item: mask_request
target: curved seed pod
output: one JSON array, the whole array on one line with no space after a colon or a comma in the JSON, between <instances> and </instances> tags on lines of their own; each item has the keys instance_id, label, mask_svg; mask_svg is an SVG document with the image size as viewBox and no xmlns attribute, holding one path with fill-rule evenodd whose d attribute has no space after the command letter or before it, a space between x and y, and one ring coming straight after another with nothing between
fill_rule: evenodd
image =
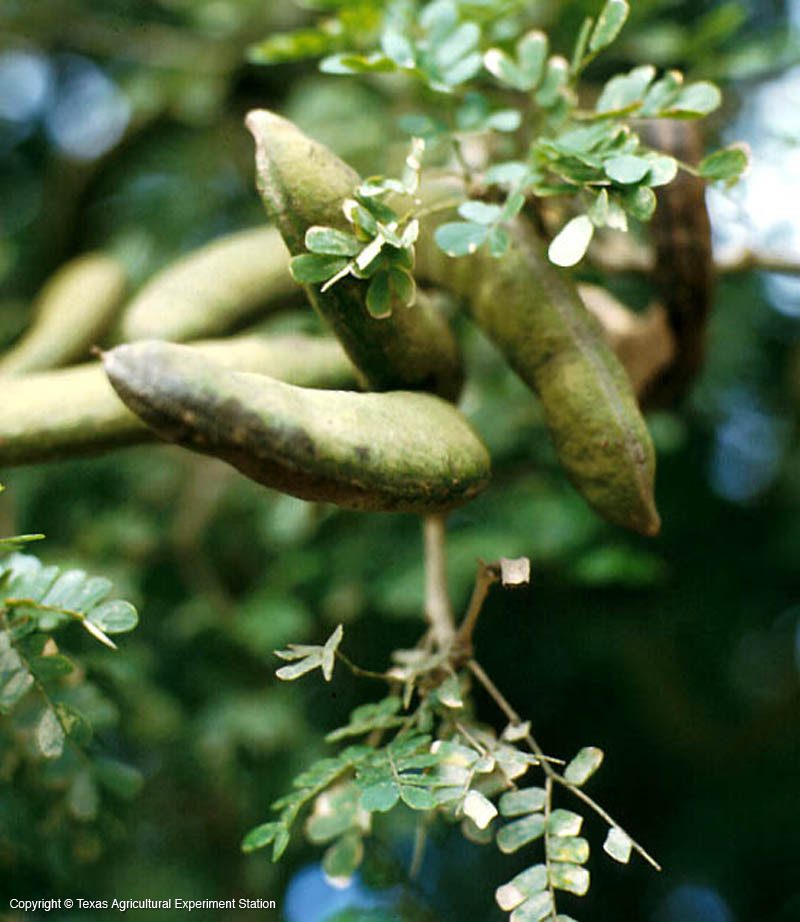
<instances>
[{"instance_id":1,"label":"curved seed pod","mask_svg":"<svg viewBox=\"0 0 800 922\"><path fill-rule=\"evenodd\" d=\"M126 282L125 272L118 261L103 253L89 253L70 261L61 267L45 284L38 296L34 308L33 324L17 345L0 359L0 375L19 375L61 366L83 357L107 329L122 298Z\"/></svg>"},{"instance_id":2,"label":"curved seed pod","mask_svg":"<svg viewBox=\"0 0 800 922\"><path fill-rule=\"evenodd\" d=\"M484 249L467 257L452 259L440 251L429 237L429 227L418 249L418 272L430 280L463 296L474 319L500 348L517 374L538 393L558 457L573 485L606 521L652 536L660 530L660 520L653 500L655 457L652 443L626 372L603 337L598 321L585 308L570 277L549 263L543 242L530 226L519 220L510 231L511 244L506 255L496 260Z\"/></svg>"},{"instance_id":3,"label":"curved seed pod","mask_svg":"<svg viewBox=\"0 0 800 922\"><path fill-rule=\"evenodd\" d=\"M612 294L602 287L588 284L577 284L578 292L584 305L600 322L604 336L627 372L635 393L640 400L652 383L675 358L676 350L675 338L662 305L654 303L644 313L636 313L621 304Z\"/></svg>"},{"instance_id":4,"label":"curved seed pod","mask_svg":"<svg viewBox=\"0 0 800 922\"><path fill-rule=\"evenodd\" d=\"M277 230L270 227L258 227L227 235L201 247L166 267L142 287L123 312L118 337L123 340L158 339L181 341L223 334L249 318L270 302L291 295L297 288L288 271L286 249Z\"/></svg>"},{"instance_id":5,"label":"curved seed pod","mask_svg":"<svg viewBox=\"0 0 800 922\"><path fill-rule=\"evenodd\" d=\"M655 250L654 280L660 300L664 304L677 346L674 360L648 388L643 398L645 406L667 406L682 398L704 363L706 329L713 301L715 280L710 221L706 205L704 180L681 170L672 182L658 190L658 205L649 226ZM697 162L703 155L702 128L694 121L659 119L643 121L638 127L644 141L686 162Z\"/></svg>"},{"instance_id":6,"label":"curved seed pod","mask_svg":"<svg viewBox=\"0 0 800 922\"><path fill-rule=\"evenodd\" d=\"M188 347L153 341L117 347L104 355L105 371L124 402L163 438L225 460L257 482L307 500L330 502L352 509L423 513L447 510L471 499L488 484L490 463L487 449L458 410L437 397L416 392L358 393L339 391L315 391L282 383L266 376L229 371Z\"/></svg>"},{"instance_id":7,"label":"curved seed pod","mask_svg":"<svg viewBox=\"0 0 800 922\"><path fill-rule=\"evenodd\" d=\"M313 305L328 322L372 390L410 389L431 391L454 401L460 392L463 376L457 344L446 322L430 305L422 303L394 311L390 317L382 319L372 317L366 307L367 282L346 277L322 294L317 286L305 286ZM268 213L279 229L292 255L304 252L304 234L311 225L325 225L344 230L349 229L341 209L344 200L352 197L359 183L358 175L324 146L306 136L291 122L267 111L256 110L249 113L246 123L256 142L256 167L258 188Z\"/></svg>"},{"instance_id":8,"label":"curved seed pod","mask_svg":"<svg viewBox=\"0 0 800 922\"><path fill-rule=\"evenodd\" d=\"M119 446L149 441L155 436L121 401L112 388L99 361L62 370L32 374L4 382L0 404L0 466L10 466L103 451ZM277 378L308 387L356 387L356 372L336 340L303 336L267 337L254 334L222 340L197 343L193 347L198 353L226 366L253 372L268 372Z\"/></svg>"}]
</instances>

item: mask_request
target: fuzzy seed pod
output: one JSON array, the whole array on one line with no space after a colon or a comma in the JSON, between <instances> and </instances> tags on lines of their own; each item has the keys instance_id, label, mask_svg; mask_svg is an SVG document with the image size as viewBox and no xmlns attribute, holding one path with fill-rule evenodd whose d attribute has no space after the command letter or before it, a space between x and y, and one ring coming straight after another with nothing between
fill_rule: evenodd
<instances>
[{"instance_id":1,"label":"fuzzy seed pod","mask_svg":"<svg viewBox=\"0 0 800 922\"><path fill-rule=\"evenodd\" d=\"M318 285L305 286L312 304L329 323L371 390L428 390L454 401L459 395L463 376L457 344L444 319L428 304L421 302L406 308L398 308L387 318L375 319L366 308L367 282L345 277L323 294ZM290 252L294 255L305 252L304 238L307 228L318 224L344 230L349 228L341 208L346 199L352 198L360 182L358 175L324 146L306 136L291 122L264 109L250 112L245 123L255 139L257 184L268 214L279 229Z\"/></svg>"},{"instance_id":2,"label":"fuzzy seed pod","mask_svg":"<svg viewBox=\"0 0 800 922\"><path fill-rule=\"evenodd\" d=\"M660 521L654 502L655 453L629 378L603 336L598 321L586 310L570 277L549 262L542 239L522 219L510 230L511 244L505 256L496 260L484 249L469 256L454 259L441 252L434 244L428 227L419 246L418 269L420 276L462 295L472 316L503 352L512 368L537 394L560 462L574 486L601 517L612 523L651 536L660 530Z\"/></svg>"},{"instance_id":3,"label":"fuzzy seed pod","mask_svg":"<svg viewBox=\"0 0 800 922\"><path fill-rule=\"evenodd\" d=\"M19 375L58 367L84 357L106 331L122 298L127 278L119 262L107 255L99 252L85 254L66 263L48 280L38 295L34 309L33 324L17 345L0 358L0 376Z\"/></svg>"},{"instance_id":4,"label":"fuzzy seed pod","mask_svg":"<svg viewBox=\"0 0 800 922\"><path fill-rule=\"evenodd\" d=\"M351 509L420 513L441 512L463 504L483 490L489 481L489 453L466 419L446 401L420 392L358 393L339 391L317 391L290 385L262 375L229 371L186 346L148 341L118 347L103 355L108 378L123 401L164 439L226 460L255 481L306 500L329 502Z\"/></svg>"},{"instance_id":5,"label":"fuzzy seed pod","mask_svg":"<svg viewBox=\"0 0 800 922\"><path fill-rule=\"evenodd\" d=\"M148 281L126 307L120 323L119 336L120 340L158 339L181 341L220 335L241 324L270 303L290 296L297 289L288 271L286 250L278 231L270 227L257 227L221 237L172 263Z\"/></svg>"},{"instance_id":6,"label":"fuzzy seed pod","mask_svg":"<svg viewBox=\"0 0 800 922\"><path fill-rule=\"evenodd\" d=\"M3 398L0 402L0 468L107 450L115 447L152 440L153 434L135 414L130 411L114 392L99 361L59 370L31 374L3 382ZM200 354L228 367L254 372L268 372L274 377L308 387L356 387L355 371L336 340L298 336L268 337L251 334L226 339L197 343L192 346Z\"/></svg>"}]
</instances>

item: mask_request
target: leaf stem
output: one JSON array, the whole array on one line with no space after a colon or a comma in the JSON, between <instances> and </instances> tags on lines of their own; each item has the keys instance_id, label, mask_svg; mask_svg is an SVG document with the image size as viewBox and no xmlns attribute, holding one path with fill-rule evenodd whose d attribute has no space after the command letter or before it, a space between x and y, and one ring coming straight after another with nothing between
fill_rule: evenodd
<instances>
[{"instance_id":1,"label":"leaf stem","mask_svg":"<svg viewBox=\"0 0 800 922\"><path fill-rule=\"evenodd\" d=\"M546 778L566 788L575 796L580 799L611 826L616 827L629 838L635 851L657 871L662 869L659 863L640 845L592 798L577 786L568 781L554 769L533 736L529 732L525 737L527 744L539 760ZM472 659L467 663L468 667L510 721L516 725L522 722L520 717L477 661Z\"/></svg>"},{"instance_id":2,"label":"leaf stem","mask_svg":"<svg viewBox=\"0 0 800 922\"><path fill-rule=\"evenodd\" d=\"M490 587L494 583L499 581L500 577L496 567L488 567L483 559L479 559L475 583L465 616L457 631L455 638L455 647L471 650L473 632Z\"/></svg>"},{"instance_id":3,"label":"leaf stem","mask_svg":"<svg viewBox=\"0 0 800 922\"><path fill-rule=\"evenodd\" d=\"M335 651L335 655L355 676L370 678L391 682L393 681L392 677L385 673L381 673L360 667L349 659L338 647Z\"/></svg>"},{"instance_id":4,"label":"leaf stem","mask_svg":"<svg viewBox=\"0 0 800 922\"><path fill-rule=\"evenodd\" d=\"M545 824L544 835L544 848L548 890L551 898L551 904L549 916L553 922L557 922L556 912L555 889L552 882L551 867L551 861L549 853L549 830L552 807L552 801L553 779L552 775L547 775L545 783L545 794L544 817Z\"/></svg>"}]
</instances>

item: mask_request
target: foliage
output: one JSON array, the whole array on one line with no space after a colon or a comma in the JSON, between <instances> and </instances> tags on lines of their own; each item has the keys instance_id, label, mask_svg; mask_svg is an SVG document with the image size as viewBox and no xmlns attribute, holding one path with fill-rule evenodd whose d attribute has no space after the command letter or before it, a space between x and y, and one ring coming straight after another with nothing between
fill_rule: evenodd
<instances>
[{"instance_id":1,"label":"foliage","mask_svg":"<svg viewBox=\"0 0 800 922\"><path fill-rule=\"evenodd\" d=\"M112 584L104 577L92 577L77 569L61 570L56 566L45 566L35 557L14 550L38 535L4 539L0 547L0 737L3 741L3 774L7 777L25 778L49 794L50 808L67 835L76 833L68 827L97 821L105 795L126 799L136 795L143 781L137 769L106 754L92 742L95 730L103 728L110 704L97 686L88 680L86 668L79 659L65 654L55 636L69 638L68 626L75 623L107 647L117 648L108 635L131 631L137 624L137 612L130 603L118 599L106 600ZM13 809L12 804L5 803L3 810Z\"/></svg>"},{"instance_id":2,"label":"foliage","mask_svg":"<svg viewBox=\"0 0 800 922\"><path fill-rule=\"evenodd\" d=\"M408 270L419 213L425 213L423 200L416 197L423 141L433 148L452 149L466 179L468 198L459 205L460 220L439 226L435 242L450 256L464 256L487 244L495 257L504 255L510 242L504 227L532 198L575 197L580 215L569 220L550 245L549 256L557 265L572 266L581 260L597 227L627 230L629 218L646 223L656 208L655 188L671 182L679 168L715 181L734 182L748 164L742 149L719 150L694 167L644 145L633 126L632 119L699 119L720 107L719 88L704 80L686 84L681 73L672 69L658 78L655 67L646 64L608 78L591 108L580 102L579 83L587 66L616 40L630 12L627 0L608 0L597 16L584 19L569 60L551 52L548 36L539 29L523 31L522 19L504 19L512 10L497 9L496 4L434 0L421 6L413 0L395 0L370 7L380 50L369 53L339 53L322 60L321 71L334 74L404 74L419 80L433 95L427 111L404 116L402 124L415 138L403 181L372 179L359 190L360 202L346 202L345 213L355 232L347 239L334 229L310 228L305 244L312 255L295 258L295 277L304 282L326 281L326 288L347 273L371 278L369 310L378 317L391 312L393 302L408 303L414 294ZM251 52L252 59L265 64L310 53L303 33L283 37L279 55L271 39ZM490 153L486 169L475 172L464 153L465 144L479 137ZM411 198L412 208L401 216L373 197L390 193ZM323 27L347 37L351 5L343 4L337 26ZM469 190L485 189L484 198L469 198ZM494 140L497 133L510 136L511 144Z\"/></svg>"},{"instance_id":3,"label":"foliage","mask_svg":"<svg viewBox=\"0 0 800 922\"><path fill-rule=\"evenodd\" d=\"M449 541L450 590L455 602L466 602L477 554L528 553L536 558L536 590L490 602L478 638L483 660L559 751L567 751L575 738L597 740L614 758L614 770L596 779L601 792L664 856L666 874L596 875L597 898L583 906L584 919L606 919L608 899L624 918L638 919L644 905L671 922L701 911L780 920L794 919L798 907L793 860L797 847L796 765L797 421L793 352L798 328L771 282L749 271L722 280L705 374L688 405L650 418L661 458L659 497L666 524L663 538L650 547L601 525L563 487L534 406L485 341L457 320L474 372L465 401L493 449L494 494L452 517ZM66 851L53 824L64 821L64 789L30 773L2 787L0 878L31 897L64 895L65 881L85 895L140 895L143 879L155 890L216 896L277 894L313 852L299 844L280 865L237 854L234 843L296 773L319 757L319 731L369 695L356 680L274 687L265 677L265 656L289 638L318 643L342 620L360 662L387 653L387 637L411 644L418 628L422 578L414 523L403 517L368 518L309 506L259 489L243 478L222 478L214 464L149 448L7 472L14 489L2 502L8 531L47 530L47 558L107 575L148 614L119 656L101 647L79 656L106 702L92 714L96 746L145 770L149 782L127 817L104 797L97 825L118 848L99 848L95 823L81 823ZM89 246L117 247L134 261L136 283L196 244L262 218L252 195L250 150L237 150L238 114L257 101L305 117L304 128L348 158L357 143L363 175L385 169L389 120L410 103L389 80L320 82L300 64L260 70L241 66L237 46L293 22L282 3L157 2L75 5L81 28L66 30L26 4L8 4L24 20L8 29L54 69L52 105L67 81L60 51L108 76L132 103L133 129L108 155L83 165L68 162L42 120L9 127L0 156L6 200L0 249L0 340L5 347L30 318L30 298L60 259ZM648 61L711 78L781 68L788 44L763 40L778 8L754 12L743 31L731 31L731 2L701 15L696 4L634 3L629 24L589 71L599 79ZM510 878L487 849L463 849L458 836L437 836L420 884L461 918L492 917L485 882ZM588 3L568 2L520 5L563 51ZM643 307L652 292L640 277L601 274L615 291ZM380 818L395 850L405 847L402 807ZM285 313L272 329L319 329L310 314ZM371 48L339 33L322 53ZM752 98L750 85L727 90L737 105ZM746 500L725 491L731 482L748 485ZM65 624L61 636L81 642L83 631ZM350 21L369 28L365 2ZM491 45L513 51L513 42L492 34ZM123 843L121 818L137 841ZM643 797L642 778L660 781ZM213 51L219 70L204 70ZM376 908L368 918L396 918Z\"/></svg>"},{"instance_id":4,"label":"foliage","mask_svg":"<svg viewBox=\"0 0 800 922\"><path fill-rule=\"evenodd\" d=\"M293 780L293 790L271 804L279 817L253 828L241 843L247 853L272 845L273 862L284 854L301 809L312 808L304 828L311 843L327 846L322 862L326 876L343 887L361 865L365 854L364 837L372 831L375 815L387 813L401 803L419 813L418 842L424 847L424 832L436 814L460 823L464 836L482 844L493 839L502 854L512 854L542 838L544 861L532 864L496 890L496 902L516 922L549 918L562 922L571 918L555 912L557 890L583 897L589 890L589 842L580 836L583 816L552 804L555 784L577 795L609 824L604 850L618 862L628 863L633 846L655 867L659 867L582 789L603 761L602 749L584 746L561 772L531 736L529 720L523 723L474 659L458 667L459 634L451 650L433 650L426 637L415 649L394 651L392 668L382 678L390 684L389 696L354 708L347 724L327 734L328 743L347 742L337 754L318 760ZM327 681L331 679L335 654L359 674L366 674L338 650L342 637L341 624L323 648L294 645L276 654L284 659L303 658L291 672L287 666L277 671L278 678L293 680L321 664ZM470 688L473 679L484 685L509 721L501 734L476 720ZM527 582L527 570L514 565L479 566L478 580L503 578L510 586ZM540 770L543 784L530 784L529 771ZM422 856L419 845L411 866L418 869Z\"/></svg>"}]
</instances>

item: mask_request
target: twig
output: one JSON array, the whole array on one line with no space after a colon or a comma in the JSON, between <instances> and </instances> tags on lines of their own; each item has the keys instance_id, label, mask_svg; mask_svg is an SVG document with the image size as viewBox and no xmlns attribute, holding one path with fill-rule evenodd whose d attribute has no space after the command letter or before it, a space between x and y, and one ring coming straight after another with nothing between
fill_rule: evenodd
<instances>
[{"instance_id":1,"label":"twig","mask_svg":"<svg viewBox=\"0 0 800 922\"><path fill-rule=\"evenodd\" d=\"M335 655L355 676L377 679L386 682L392 682L393 678L386 673L381 673L363 668L354 663L338 648L335 651Z\"/></svg>"},{"instance_id":2,"label":"twig","mask_svg":"<svg viewBox=\"0 0 800 922\"><path fill-rule=\"evenodd\" d=\"M555 922L557 922L556 911L555 888L552 882L551 869L551 861L549 853L549 829L552 805L553 776L547 775L545 785L544 826L544 842L545 862L548 886L551 899L550 918Z\"/></svg>"},{"instance_id":3,"label":"twig","mask_svg":"<svg viewBox=\"0 0 800 922\"><path fill-rule=\"evenodd\" d=\"M800 275L800 258L745 246L733 245L722 249L715 253L714 262L715 271L720 274L733 274L745 271L762 271L793 275ZM636 244L630 241L614 239L600 244L596 244L589 250L589 261L604 273L652 273L655 261L654 253L649 247Z\"/></svg>"},{"instance_id":4,"label":"twig","mask_svg":"<svg viewBox=\"0 0 800 922\"><path fill-rule=\"evenodd\" d=\"M454 647L470 651L472 642L472 635L479 616L491 585L500 580L500 576L495 566L487 566L484 560L479 559L475 583L465 616L456 633Z\"/></svg>"},{"instance_id":5,"label":"twig","mask_svg":"<svg viewBox=\"0 0 800 922\"><path fill-rule=\"evenodd\" d=\"M455 634L455 626L447 589L445 540L445 518L440 515L428 515L423 522L425 570L425 612L439 649L445 649L451 645Z\"/></svg>"},{"instance_id":6,"label":"twig","mask_svg":"<svg viewBox=\"0 0 800 922\"><path fill-rule=\"evenodd\" d=\"M640 845L595 801L578 787L568 781L554 769L533 736L529 732L525 737L527 744L539 760L546 777L571 791L576 797L584 802L611 826L615 827L630 839L633 848L656 870L661 871L661 865ZM522 724L521 718L502 694L477 661L473 659L467 663L469 668L512 724Z\"/></svg>"},{"instance_id":7,"label":"twig","mask_svg":"<svg viewBox=\"0 0 800 922\"><path fill-rule=\"evenodd\" d=\"M417 820L412 857L408 873L409 880L414 881L418 878L422 866L427 838L428 824L424 815Z\"/></svg>"}]
</instances>

